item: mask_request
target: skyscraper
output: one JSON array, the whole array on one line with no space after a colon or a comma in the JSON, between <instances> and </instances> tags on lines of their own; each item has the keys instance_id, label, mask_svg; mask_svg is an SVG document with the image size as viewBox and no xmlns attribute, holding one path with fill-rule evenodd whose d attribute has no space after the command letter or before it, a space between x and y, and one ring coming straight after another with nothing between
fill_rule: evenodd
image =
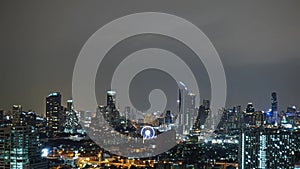
<instances>
[{"instance_id":1,"label":"skyscraper","mask_svg":"<svg viewBox=\"0 0 300 169\"><path fill-rule=\"evenodd\" d=\"M242 131L241 136L239 142L239 165L241 169L252 168L262 169L269 168L278 168L293 169L295 161L295 152L297 147L299 147L299 143L294 141L296 136L299 135L299 132L295 130L293 132L281 129L273 129L260 127L258 128L251 127L246 129Z\"/></svg>"},{"instance_id":2,"label":"skyscraper","mask_svg":"<svg viewBox=\"0 0 300 169\"><path fill-rule=\"evenodd\" d=\"M254 125L256 124L255 119L255 109L252 103L248 103L247 107L246 108L246 114L245 112L243 123L245 123L247 125Z\"/></svg>"},{"instance_id":3,"label":"skyscraper","mask_svg":"<svg viewBox=\"0 0 300 169\"><path fill-rule=\"evenodd\" d=\"M57 136L57 135L61 130L62 125L62 121L63 115L62 114L63 112L61 104L61 95L59 92L56 92L49 94L47 98L46 99L46 121L47 135L50 136Z\"/></svg>"},{"instance_id":4,"label":"skyscraper","mask_svg":"<svg viewBox=\"0 0 300 169\"><path fill-rule=\"evenodd\" d=\"M47 161L41 158L40 149L40 143L39 136L31 126L27 126L13 125L12 126L8 125L9 126L4 126L0 127L0 168L5 169L47 169Z\"/></svg>"},{"instance_id":5,"label":"skyscraper","mask_svg":"<svg viewBox=\"0 0 300 169\"><path fill-rule=\"evenodd\" d=\"M195 122L195 126L194 127L199 130L200 129L204 129L205 126L204 125L206 120L208 116L208 112L210 112L205 110L205 106L203 105L202 104L199 108L197 117Z\"/></svg>"},{"instance_id":6,"label":"skyscraper","mask_svg":"<svg viewBox=\"0 0 300 169\"><path fill-rule=\"evenodd\" d=\"M278 107L277 94L276 92L272 92L271 97L271 106L272 112L277 111L278 111Z\"/></svg>"},{"instance_id":7,"label":"skyscraper","mask_svg":"<svg viewBox=\"0 0 300 169\"><path fill-rule=\"evenodd\" d=\"M255 111L255 109L252 103L250 102L249 102L246 109L246 114L253 114Z\"/></svg>"},{"instance_id":8,"label":"skyscraper","mask_svg":"<svg viewBox=\"0 0 300 169\"><path fill-rule=\"evenodd\" d=\"M273 122L275 126L277 126L279 122L278 117L278 108L277 93L275 92L274 91L271 95L271 108L272 122Z\"/></svg>"},{"instance_id":9,"label":"skyscraper","mask_svg":"<svg viewBox=\"0 0 300 169\"><path fill-rule=\"evenodd\" d=\"M107 106L112 109L113 109L117 108L115 107L116 101L116 92L114 91L107 91Z\"/></svg>"},{"instance_id":10,"label":"skyscraper","mask_svg":"<svg viewBox=\"0 0 300 169\"><path fill-rule=\"evenodd\" d=\"M170 110L167 110L165 116L165 124L169 124L173 123L172 115Z\"/></svg>"},{"instance_id":11,"label":"skyscraper","mask_svg":"<svg viewBox=\"0 0 300 169\"><path fill-rule=\"evenodd\" d=\"M178 111L179 109L178 116L178 124L179 128L178 133L184 135L189 133L189 132L192 128L194 124L195 110L195 94L194 94L190 92L185 84L181 82L179 82L179 97L177 103L178 101Z\"/></svg>"},{"instance_id":12,"label":"skyscraper","mask_svg":"<svg viewBox=\"0 0 300 169\"><path fill-rule=\"evenodd\" d=\"M133 120L134 118L132 114L132 112L130 106L126 106L124 111L124 115L126 120Z\"/></svg>"},{"instance_id":13,"label":"skyscraper","mask_svg":"<svg viewBox=\"0 0 300 169\"><path fill-rule=\"evenodd\" d=\"M67 102L67 111L69 111L73 110L73 100L72 99L68 99Z\"/></svg>"},{"instance_id":14,"label":"skyscraper","mask_svg":"<svg viewBox=\"0 0 300 169\"><path fill-rule=\"evenodd\" d=\"M22 106L20 105L13 105L12 110L12 122L15 123L15 124L20 122L20 117L22 110Z\"/></svg>"}]
</instances>

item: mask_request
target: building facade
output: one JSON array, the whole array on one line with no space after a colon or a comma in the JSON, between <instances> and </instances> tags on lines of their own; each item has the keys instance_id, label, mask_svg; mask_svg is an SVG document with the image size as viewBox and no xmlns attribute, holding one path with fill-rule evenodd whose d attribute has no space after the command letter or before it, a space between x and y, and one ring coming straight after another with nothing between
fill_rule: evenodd
<instances>
[{"instance_id":1,"label":"building facade","mask_svg":"<svg viewBox=\"0 0 300 169\"><path fill-rule=\"evenodd\" d=\"M41 146L38 134L35 131L31 126L9 125L0 127L0 168L3 169L47 169L47 161L41 158L40 147Z\"/></svg>"},{"instance_id":2,"label":"building facade","mask_svg":"<svg viewBox=\"0 0 300 169\"><path fill-rule=\"evenodd\" d=\"M46 99L46 126L47 134L49 137L56 136L63 130L63 125L64 119L63 112L63 108L61 105L61 95L59 92L56 92L49 94L47 98Z\"/></svg>"}]
</instances>

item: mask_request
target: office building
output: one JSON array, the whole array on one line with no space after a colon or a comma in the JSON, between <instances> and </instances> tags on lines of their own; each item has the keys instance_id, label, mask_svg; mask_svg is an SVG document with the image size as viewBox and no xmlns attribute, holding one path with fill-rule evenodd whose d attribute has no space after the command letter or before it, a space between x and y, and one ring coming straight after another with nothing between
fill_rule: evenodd
<instances>
[{"instance_id":1,"label":"office building","mask_svg":"<svg viewBox=\"0 0 300 169\"><path fill-rule=\"evenodd\" d=\"M69 111L73 110L73 100L72 99L68 99L67 102L67 111Z\"/></svg>"},{"instance_id":2,"label":"office building","mask_svg":"<svg viewBox=\"0 0 300 169\"><path fill-rule=\"evenodd\" d=\"M55 92L50 94L49 94L47 98L46 99L46 122L47 134L49 137L56 136L59 134L62 129L63 123L63 109L61 105L61 95L59 92Z\"/></svg>"},{"instance_id":3,"label":"office building","mask_svg":"<svg viewBox=\"0 0 300 169\"><path fill-rule=\"evenodd\" d=\"M40 149L41 146L38 134L35 131L31 126L7 125L9 126L4 126L0 127L0 168L3 169L47 169L47 160L41 158Z\"/></svg>"},{"instance_id":4,"label":"office building","mask_svg":"<svg viewBox=\"0 0 300 169\"><path fill-rule=\"evenodd\" d=\"M205 128L204 124L205 126L205 122L208 116L209 111L207 111L204 105L201 105L198 110L198 115L197 115L194 128L200 130L200 129L204 129Z\"/></svg>"},{"instance_id":5,"label":"office building","mask_svg":"<svg viewBox=\"0 0 300 169\"><path fill-rule=\"evenodd\" d=\"M19 124L22 125L27 126L27 125L32 127L35 128L36 126L36 116L35 112L30 111L28 112L22 111L19 118Z\"/></svg>"},{"instance_id":6,"label":"office building","mask_svg":"<svg viewBox=\"0 0 300 169\"><path fill-rule=\"evenodd\" d=\"M185 84L181 82L179 82L179 88L178 92L179 96L177 101L178 107L178 127L179 125L178 132L179 134L184 135L188 134L189 132L192 128L194 124L195 116L196 112L195 105L195 99L196 95L190 92Z\"/></svg>"},{"instance_id":7,"label":"office building","mask_svg":"<svg viewBox=\"0 0 300 169\"><path fill-rule=\"evenodd\" d=\"M240 135L239 146L239 165L241 169L255 168L259 169L274 168L278 168L293 169L295 162L295 152L300 145L299 142L295 142L295 137L298 131L291 131L280 129L266 128L260 127L256 128L252 127L243 129Z\"/></svg>"},{"instance_id":8,"label":"office building","mask_svg":"<svg viewBox=\"0 0 300 169\"><path fill-rule=\"evenodd\" d=\"M107 91L107 105L110 109L114 110L116 108L115 104L116 106L116 92L114 91Z\"/></svg>"},{"instance_id":9,"label":"office building","mask_svg":"<svg viewBox=\"0 0 300 169\"><path fill-rule=\"evenodd\" d=\"M272 122L274 125L275 126L279 126L277 125L281 122L280 121L278 117L278 108L277 93L275 92L274 91L271 95L271 110Z\"/></svg>"}]
</instances>

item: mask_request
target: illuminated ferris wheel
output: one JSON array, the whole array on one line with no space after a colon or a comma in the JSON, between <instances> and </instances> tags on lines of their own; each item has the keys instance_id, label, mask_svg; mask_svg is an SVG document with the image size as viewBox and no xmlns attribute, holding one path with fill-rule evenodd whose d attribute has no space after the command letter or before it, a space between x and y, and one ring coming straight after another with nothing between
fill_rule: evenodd
<instances>
[{"instance_id":1,"label":"illuminated ferris wheel","mask_svg":"<svg viewBox=\"0 0 300 169\"><path fill-rule=\"evenodd\" d=\"M153 127L149 126L144 126L141 130L141 135L142 135L144 139L151 139L155 137L155 131Z\"/></svg>"}]
</instances>

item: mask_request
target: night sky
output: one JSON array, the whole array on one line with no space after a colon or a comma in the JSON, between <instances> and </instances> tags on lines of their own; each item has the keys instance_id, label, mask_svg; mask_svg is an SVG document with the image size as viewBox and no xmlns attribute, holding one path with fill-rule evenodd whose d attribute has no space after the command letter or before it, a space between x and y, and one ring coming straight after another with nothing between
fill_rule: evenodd
<instances>
[{"instance_id":1,"label":"night sky","mask_svg":"<svg viewBox=\"0 0 300 169\"><path fill-rule=\"evenodd\" d=\"M61 91L64 101L72 96L72 73L76 59L83 45L92 34L105 24L124 15L140 12L161 12L173 14L186 19L200 28L208 37L216 48L223 63L227 78L227 106L240 105L244 106L251 101L257 109L269 109L271 92L275 90L278 94L279 110L285 109L289 105L300 105L299 79L300 65L300 0L270 1L211 1L153 0L149 1L139 0L118 1L114 0L81 1L73 0L64 1L56 0L47 1L29 0L25 1L4 0L0 2L0 53L1 58L0 67L0 80L1 84L0 91L0 108L7 110L11 108L12 104L21 104L25 110L32 109L39 113L45 113L45 98L51 91Z\"/></svg>"}]
</instances>

